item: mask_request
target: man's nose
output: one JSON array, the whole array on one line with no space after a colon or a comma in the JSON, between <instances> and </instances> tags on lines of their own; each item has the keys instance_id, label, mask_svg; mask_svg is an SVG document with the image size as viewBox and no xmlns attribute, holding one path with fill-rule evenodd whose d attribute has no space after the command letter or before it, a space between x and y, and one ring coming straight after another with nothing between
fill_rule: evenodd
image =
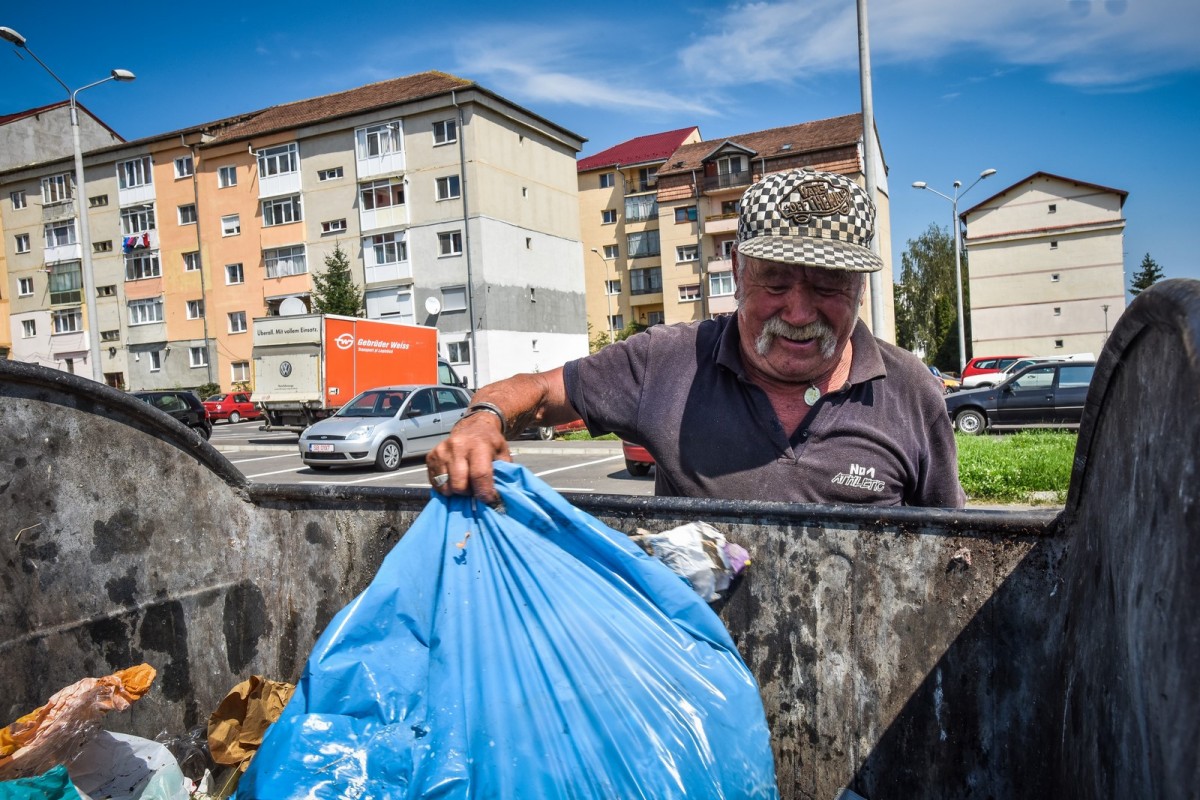
<instances>
[{"instance_id":1,"label":"man's nose","mask_svg":"<svg viewBox=\"0 0 1200 800\"><path fill-rule=\"evenodd\" d=\"M780 316L785 322L798 327L813 321L818 317L814 295L807 285L797 282L791 286L784 296L784 308Z\"/></svg>"}]
</instances>

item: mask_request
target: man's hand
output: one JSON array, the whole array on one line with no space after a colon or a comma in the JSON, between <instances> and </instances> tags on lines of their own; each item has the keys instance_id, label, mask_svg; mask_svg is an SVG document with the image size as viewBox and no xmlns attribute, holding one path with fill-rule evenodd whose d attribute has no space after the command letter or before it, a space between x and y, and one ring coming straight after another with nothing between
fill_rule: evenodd
<instances>
[{"instance_id":1,"label":"man's hand","mask_svg":"<svg viewBox=\"0 0 1200 800\"><path fill-rule=\"evenodd\" d=\"M513 461L506 442L500 431L500 420L492 413L478 413L462 420L453 427L448 438L436 446L427 457L428 477L435 490L442 494L472 494L490 505L500 499L494 488L493 461L498 460Z\"/></svg>"}]
</instances>

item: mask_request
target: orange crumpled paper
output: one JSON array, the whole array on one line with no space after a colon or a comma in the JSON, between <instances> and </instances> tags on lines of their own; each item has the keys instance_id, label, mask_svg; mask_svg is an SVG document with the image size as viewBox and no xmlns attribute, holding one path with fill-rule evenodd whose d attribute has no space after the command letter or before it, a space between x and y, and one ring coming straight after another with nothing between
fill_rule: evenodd
<instances>
[{"instance_id":1,"label":"orange crumpled paper","mask_svg":"<svg viewBox=\"0 0 1200 800\"><path fill-rule=\"evenodd\" d=\"M226 765L237 765L242 773L246 770L271 724L278 719L294 691L294 685L270 680L254 675L231 689L210 717L208 727L209 750L215 763Z\"/></svg>"},{"instance_id":2,"label":"orange crumpled paper","mask_svg":"<svg viewBox=\"0 0 1200 800\"><path fill-rule=\"evenodd\" d=\"M156 675L156 669L144 663L100 678L85 678L56 692L46 704L23 716L0 731L0 780L39 775L59 764L68 763L100 728L99 719L109 711L124 711L148 691Z\"/></svg>"}]
</instances>

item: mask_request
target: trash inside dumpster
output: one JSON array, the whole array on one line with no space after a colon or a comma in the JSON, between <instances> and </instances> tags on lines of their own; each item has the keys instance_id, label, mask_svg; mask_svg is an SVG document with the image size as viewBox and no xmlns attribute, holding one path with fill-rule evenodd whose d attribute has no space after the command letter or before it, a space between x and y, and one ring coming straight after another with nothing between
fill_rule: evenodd
<instances>
[{"instance_id":1,"label":"trash inside dumpster","mask_svg":"<svg viewBox=\"0 0 1200 800\"><path fill-rule=\"evenodd\" d=\"M621 535L576 509L521 467L498 463L496 475L503 513L464 497L435 497L387 558L369 587L334 619L315 647L291 701L268 735L239 786L238 797L469 797L480 793L500 797L713 797L769 798L777 796L768 731L756 684L719 619L684 582Z\"/></svg>"}]
</instances>

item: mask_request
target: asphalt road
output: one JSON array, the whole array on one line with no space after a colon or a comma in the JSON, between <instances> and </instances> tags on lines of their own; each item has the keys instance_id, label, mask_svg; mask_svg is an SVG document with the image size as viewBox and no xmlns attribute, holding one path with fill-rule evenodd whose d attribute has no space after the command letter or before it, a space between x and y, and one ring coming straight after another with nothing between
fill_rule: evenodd
<instances>
[{"instance_id":1,"label":"asphalt road","mask_svg":"<svg viewBox=\"0 0 1200 800\"><path fill-rule=\"evenodd\" d=\"M305 466L300 459L296 433L262 432L256 420L232 425L225 422L215 423L210 443L251 481L270 483L360 484L384 486L429 487L423 455L405 459L397 471L389 473L380 472L370 467L361 467L316 471ZM590 492L603 494L653 495L653 474L640 478L631 476L625 469L620 443L615 441L556 441L521 440L509 443L514 460L526 467L556 490L562 492Z\"/></svg>"}]
</instances>

